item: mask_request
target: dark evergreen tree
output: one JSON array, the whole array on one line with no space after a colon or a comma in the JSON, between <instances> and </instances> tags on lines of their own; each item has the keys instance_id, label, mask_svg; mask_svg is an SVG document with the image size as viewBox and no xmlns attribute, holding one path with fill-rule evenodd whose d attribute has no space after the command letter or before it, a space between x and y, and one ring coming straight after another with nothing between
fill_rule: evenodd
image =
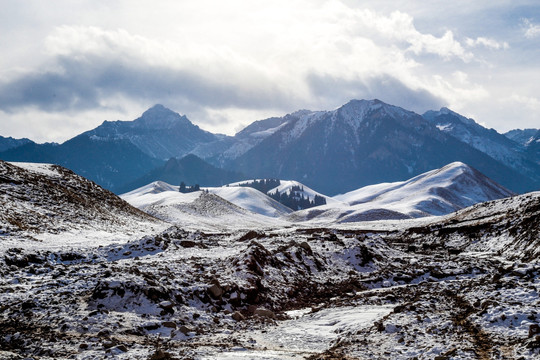
<instances>
[{"instance_id":1,"label":"dark evergreen tree","mask_svg":"<svg viewBox=\"0 0 540 360\"><path fill-rule=\"evenodd\" d=\"M179 192L184 193L189 193L193 192L200 191L200 187L199 184L195 184L194 186L185 186L187 185L183 182L182 181L179 188Z\"/></svg>"},{"instance_id":2,"label":"dark evergreen tree","mask_svg":"<svg viewBox=\"0 0 540 360\"><path fill-rule=\"evenodd\" d=\"M317 195L315 195L314 202L314 206L326 205L326 199L324 197Z\"/></svg>"},{"instance_id":3,"label":"dark evergreen tree","mask_svg":"<svg viewBox=\"0 0 540 360\"><path fill-rule=\"evenodd\" d=\"M256 180L254 179L253 181L240 184L240 186L245 187L251 187L256 189L266 194L272 189L277 187L281 184L279 179L266 179Z\"/></svg>"}]
</instances>

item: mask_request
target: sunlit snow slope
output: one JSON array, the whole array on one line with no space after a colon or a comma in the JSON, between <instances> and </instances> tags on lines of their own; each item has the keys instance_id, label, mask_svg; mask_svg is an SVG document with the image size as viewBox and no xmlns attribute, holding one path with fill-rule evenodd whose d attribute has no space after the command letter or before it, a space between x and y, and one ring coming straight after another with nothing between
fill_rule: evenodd
<instances>
[{"instance_id":1,"label":"sunlit snow slope","mask_svg":"<svg viewBox=\"0 0 540 360\"><path fill-rule=\"evenodd\" d=\"M332 204L297 212L290 217L300 221L313 219L326 221L347 222L386 219L402 219L436 215L444 215L468 206L487 201L511 196L513 193L499 185L476 170L460 162L455 162L438 169L430 171L403 182L386 183L369 186L344 194L333 197L346 205L337 206Z\"/></svg>"},{"instance_id":2,"label":"sunlit snow slope","mask_svg":"<svg viewBox=\"0 0 540 360\"><path fill-rule=\"evenodd\" d=\"M165 221L186 226L210 228L239 228L257 226L278 225L278 220L274 218L290 213L292 210L275 201L264 194L252 188L229 187L206 188L201 191L186 193L180 193L177 186L173 186L160 181L157 181L122 195L123 199L142 210Z\"/></svg>"}]
</instances>

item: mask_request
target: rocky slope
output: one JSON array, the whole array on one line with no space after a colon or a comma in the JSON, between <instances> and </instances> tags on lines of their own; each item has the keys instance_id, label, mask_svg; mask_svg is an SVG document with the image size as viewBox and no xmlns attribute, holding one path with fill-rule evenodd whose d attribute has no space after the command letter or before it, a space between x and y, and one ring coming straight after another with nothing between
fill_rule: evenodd
<instances>
[{"instance_id":1,"label":"rocky slope","mask_svg":"<svg viewBox=\"0 0 540 360\"><path fill-rule=\"evenodd\" d=\"M507 166L532 179L537 183L540 181L540 167L536 162L534 157L524 150L524 145L519 143L527 132L521 133L512 133L508 136L503 135L492 129L487 129L477 123L472 119L466 118L446 108L443 108L439 111L428 111L423 116L442 131L448 134L499 161Z\"/></svg>"},{"instance_id":2,"label":"rocky slope","mask_svg":"<svg viewBox=\"0 0 540 360\"><path fill-rule=\"evenodd\" d=\"M96 139L117 140L127 140L150 157L165 160L175 157L180 158L186 155L199 145L214 142L222 138L223 136L213 134L201 129L190 121L186 116L182 116L158 104L145 111L140 117L132 121L106 121L98 127L82 134Z\"/></svg>"},{"instance_id":3,"label":"rocky slope","mask_svg":"<svg viewBox=\"0 0 540 360\"><path fill-rule=\"evenodd\" d=\"M27 163L8 163L0 160L0 222L1 246L18 237L46 240L51 233L59 236L66 234L74 236L77 232L100 234L99 232L144 234L146 227L164 228L159 221L133 207L110 192L62 167L55 165Z\"/></svg>"}]
</instances>

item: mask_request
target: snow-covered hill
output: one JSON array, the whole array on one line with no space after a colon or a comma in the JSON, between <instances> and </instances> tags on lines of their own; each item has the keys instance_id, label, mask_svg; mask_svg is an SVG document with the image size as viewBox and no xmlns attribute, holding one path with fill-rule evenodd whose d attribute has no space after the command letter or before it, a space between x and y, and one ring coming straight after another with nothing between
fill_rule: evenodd
<instances>
[{"instance_id":1,"label":"snow-covered hill","mask_svg":"<svg viewBox=\"0 0 540 360\"><path fill-rule=\"evenodd\" d=\"M291 219L297 219L319 221L351 222L384 219L402 219L447 214L462 208L482 202L511 196L513 193L497 184L476 170L460 162L456 162L439 169L433 170L415 177L407 181L392 183L386 183L364 187L354 191L333 197L343 205L331 204L297 212L291 215Z\"/></svg>"},{"instance_id":2,"label":"snow-covered hill","mask_svg":"<svg viewBox=\"0 0 540 360\"><path fill-rule=\"evenodd\" d=\"M324 199L327 204L332 204L341 203L341 202L331 197L327 196L312 189L298 181L292 180L278 180L280 185L267 189L266 194L270 196L282 195L293 196L297 198L303 198L312 202L315 202L316 198ZM250 187L254 181L258 182L266 180L264 179L252 179L254 180L241 181L225 185L225 187Z\"/></svg>"},{"instance_id":3,"label":"snow-covered hill","mask_svg":"<svg viewBox=\"0 0 540 360\"><path fill-rule=\"evenodd\" d=\"M273 218L289 214L292 210L275 201L264 194L252 188L236 187L216 187L204 188L200 191L188 193L180 193L177 186L173 186L160 181L149 184L120 196L134 206L158 218L172 223L196 228L204 225L206 229L227 228L243 228L260 226L265 227L271 224L284 224Z\"/></svg>"},{"instance_id":4,"label":"snow-covered hill","mask_svg":"<svg viewBox=\"0 0 540 360\"><path fill-rule=\"evenodd\" d=\"M316 196L325 199L326 204L295 212L254 188L243 186L246 182L233 183L222 187L206 188L204 190L217 196L211 201L217 201L218 197L231 206L215 205L222 210L216 210L212 215L215 224L244 228L251 224L258 225L262 220L261 215L268 217L281 218L282 223L296 224L307 221L311 224L329 224L359 222L379 220L402 219L444 215L475 204L496 199L512 196L512 192L499 185L476 170L460 162L456 162L420 175L406 181L367 186L351 192L333 197L326 196L296 181L280 180L280 185L269 190L267 194L289 194L294 191L296 196L313 201ZM201 199L212 200L204 197L202 192L183 194L178 191L178 187L161 182L154 182L121 196L129 203L161 219L178 224L194 224L201 221L210 225L212 222L205 218L208 214L203 211L199 213L197 204ZM238 217L233 221L229 216Z\"/></svg>"},{"instance_id":5,"label":"snow-covered hill","mask_svg":"<svg viewBox=\"0 0 540 360\"><path fill-rule=\"evenodd\" d=\"M252 212L271 217L279 217L292 212L293 211L289 208L272 199L266 195L255 189L247 187L233 187L223 186L225 187L207 188L209 192L217 195L229 201L234 204Z\"/></svg>"},{"instance_id":6,"label":"snow-covered hill","mask_svg":"<svg viewBox=\"0 0 540 360\"><path fill-rule=\"evenodd\" d=\"M56 165L32 163L8 163L0 160L0 225L1 243L5 245L12 239L19 238L37 239L56 246L69 245L92 240L105 244L109 241L116 241L120 238L138 237L148 233L163 231L165 224L133 207L110 192L62 167ZM59 239L66 239L65 244Z\"/></svg>"},{"instance_id":7,"label":"snow-covered hill","mask_svg":"<svg viewBox=\"0 0 540 360\"><path fill-rule=\"evenodd\" d=\"M333 204L339 202L333 198L320 193L312 189L297 181L291 180L280 180L281 184L279 186L268 191L269 194L273 194L277 192L280 194L289 194L293 191L302 196L314 202L316 196L324 198L327 204Z\"/></svg>"}]
</instances>

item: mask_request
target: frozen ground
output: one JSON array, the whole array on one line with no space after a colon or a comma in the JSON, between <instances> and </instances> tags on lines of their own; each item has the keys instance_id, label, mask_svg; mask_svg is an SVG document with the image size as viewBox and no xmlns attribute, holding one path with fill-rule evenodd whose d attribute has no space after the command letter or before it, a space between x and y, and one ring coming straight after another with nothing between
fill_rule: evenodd
<instances>
[{"instance_id":1,"label":"frozen ground","mask_svg":"<svg viewBox=\"0 0 540 360\"><path fill-rule=\"evenodd\" d=\"M161 213L186 222L175 225L151 218L70 173L55 180L57 168L32 168L29 175L8 166L0 185L3 207L0 242L0 359L440 359L537 359L540 355L540 234L540 192L476 205L443 217L365 222L320 226L307 222L300 226L248 211L210 193L182 203L178 213ZM77 193L62 203L64 193ZM26 216L25 208L40 216ZM47 190L38 186L46 180Z\"/></svg>"},{"instance_id":2,"label":"frozen ground","mask_svg":"<svg viewBox=\"0 0 540 360\"><path fill-rule=\"evenodd\" d=\"M368 358L419 359L447 358L458 359L516 358L533 359L538 356L538 340L530 332L540 320L539 279L540 267L536 261L510 260L486 252L455 251L445 246L416 246L406 242L421 234L405 228L388 233L371 229L293 229L261 232L243 231L215 234L185 231L174 227L161 234L123 243L91 248L63 250L10 248L6 251L0 264L1 348L10 353L3 358L76 359L112 358L129 359L171 358L186 359L285 359L289 358L364 359Z\"/></svg>"}]
</instances>

